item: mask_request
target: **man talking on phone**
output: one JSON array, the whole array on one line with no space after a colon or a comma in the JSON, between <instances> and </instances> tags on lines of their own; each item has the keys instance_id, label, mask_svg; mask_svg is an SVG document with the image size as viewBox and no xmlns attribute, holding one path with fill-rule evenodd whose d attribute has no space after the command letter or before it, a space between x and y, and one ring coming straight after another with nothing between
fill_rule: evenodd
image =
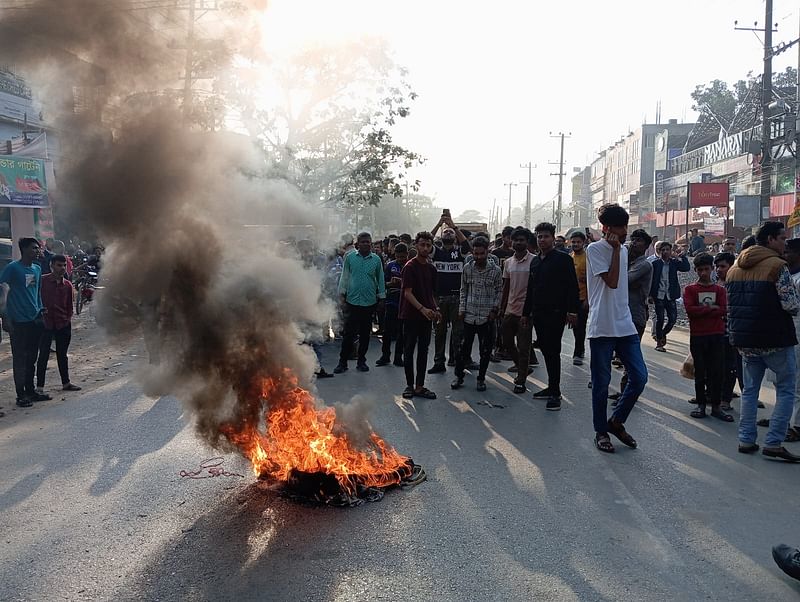
<instances>
[{"instance_id":1,"label":"man talking on phone","mask_svg":"<svg viewBox=\"0 0 800 602\"><path fill-rule=\"evenodd\" d=\"M639 337L630 312L627 281L628 250L622 245L626 241L629 217L625 209L615 203L600 207L597 218L602 225L603 239L589 245L586 250L587 258L587 290L589 302L589 313L587 335L590 343L593 420L595 433L595 444L598 450L608 453L616 451L609 438L610 433L629 448L637 448L637 442L626 430L624 424L647 383L647 369L642 356ZM611 360L615 350L628 374L628 381L621 393L611 419L607 417L608 391L611 375Z\"/></svg>"}]
</instances>

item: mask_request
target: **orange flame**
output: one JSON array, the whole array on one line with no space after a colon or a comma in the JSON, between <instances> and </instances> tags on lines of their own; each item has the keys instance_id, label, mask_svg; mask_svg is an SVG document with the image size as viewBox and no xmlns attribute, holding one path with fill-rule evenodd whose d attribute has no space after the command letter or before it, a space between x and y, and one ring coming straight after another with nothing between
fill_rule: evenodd
<instances>
[{"instance_id":1,"label":"orange flame","mask_svg":"<svg viewBox=\"0 0 800 602\"><path fill-rule=\"evenodd\" d=\"M335 408L329 407L318 409L311 394L297 385L296 377L287 372L283 379L265 378L261 388L261 397L266 400L265 432L260 432L258 426L248 424L239 428L229 423L222 428L223 433L251 462L256 476L269 478L279 481L287 481L292 470L314 473L322 473L334 476L344 491L354 494L357 483L369 487L384 487L399 483L408 469L409 458L401 455L374 433L370 435L369 449L363 450L355 448L346 433L337 432Z\"/></svg>"}]
</instances>

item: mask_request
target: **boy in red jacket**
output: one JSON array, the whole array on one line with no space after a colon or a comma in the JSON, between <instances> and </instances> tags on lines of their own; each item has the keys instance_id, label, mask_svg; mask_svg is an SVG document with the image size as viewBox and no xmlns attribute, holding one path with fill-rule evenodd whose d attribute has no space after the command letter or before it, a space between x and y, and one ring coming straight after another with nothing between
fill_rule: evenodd
<instances>
[{"instance_id":1,"label":"boy in red jacket","mask_svg":"<svg viewBox=\"0 0 800 602\"><path fill-rule=\"evenodd\" d=\"M690 415L698 419L706 417L706 405L711 404L711 415L726 422L733 422L733 417L720 409L724 367L725 339L725 318L727 310L727 296L725 288L712 282L713 259L711 255L703 253L694 258L695 270L698 276L697 282L686 287L683 294L683 301L690 323L690 349L694 362L696 399L699 405Z\"/></svg>"}]
</instances>

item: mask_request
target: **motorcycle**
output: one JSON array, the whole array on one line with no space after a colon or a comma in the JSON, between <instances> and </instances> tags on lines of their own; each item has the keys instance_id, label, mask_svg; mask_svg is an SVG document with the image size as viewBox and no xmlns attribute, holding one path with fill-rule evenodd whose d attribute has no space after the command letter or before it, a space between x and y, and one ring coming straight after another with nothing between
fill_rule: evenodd
<instances>
[{"instance_id":1,"label":"motorcycle","mask_svg":"<svg viewBox=\"0 0 800 602\"><path fill-rule=\"evenodd\" d=\"M97 286L98 282L98 274L89 266L84 265L74 269L73 274L73 286L76 292L75 310L76 314L80 314L85 304L91 302L94 296L95 290L104 288Z\"/></svg>"}]
</instances>

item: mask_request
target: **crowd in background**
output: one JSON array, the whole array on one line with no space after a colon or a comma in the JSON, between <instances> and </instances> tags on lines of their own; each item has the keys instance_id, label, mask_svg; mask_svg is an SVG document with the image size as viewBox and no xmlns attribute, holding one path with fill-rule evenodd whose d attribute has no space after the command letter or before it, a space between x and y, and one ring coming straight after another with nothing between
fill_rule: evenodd
<instances>
[{"instance_id":1,"label":"crowd in background","mask_svg":"<svg viewBox=\"0 0 800 602\"><path fill-rule=\"evenodd\" d=\"M461 230L446 210L430 231L390 235L375 241L368 232L343 236L339 248L325 256L309 240L296 243L307 264L323 271L323 294L335 301L339 312L332 331L341 343L338 362L331 372L319 365L319 379L347 372L353 359L357 371L368 372L367 354L372 336L380 337L381 352L374 367L396 366L404 369L406 384L402 397L436 399L436 393L425 386L427 375L452 371L451 389L463 388L467 375L474 375L476 390L487 391L486 375L489 363L511 361L512 391L518 395L528 390L528 376L543 361L547 386L532 393L550 411L561 410L561 344L565 328L572 330L574 339L573 364L583 365L591 345L591 383L597 448L601 451L614 452L609 433L631 448L637 444L622 426L646 383L647 374L640 347L649 323L655 351L665 353L674 326L689 325L691 353L684 363L696 383L690 416L731 422L737 382L743 394L739 434L741 453L756 451L755 411L764 370L768 372L779 396L773 419L758 422L769 427L763 454L794 462L800 459L781 446L784 441L800 441L800 419L796 411L794 345L796 330L777 327L792 323L799 307L784 298L800 286L800 239L787 242L782 223L766 222L756 234L741 241L731 238L709 244L697 230L679 244L659 239L640 229L627 233L627 214L617 206L607 206L601 232L577 228L560 235L552 224L540 223L532 230L508 226L495 235ZM609 392L610 372L614 365L624 370L619 392ZM782 366L791 364L792 391L787 414L787 375ZM765 340L763 333L773 320L776 326ZM614 409L611 420L605 417L609 401ZM753 315L753 305L763 306Z\"/></svg>"}]
</instances>

